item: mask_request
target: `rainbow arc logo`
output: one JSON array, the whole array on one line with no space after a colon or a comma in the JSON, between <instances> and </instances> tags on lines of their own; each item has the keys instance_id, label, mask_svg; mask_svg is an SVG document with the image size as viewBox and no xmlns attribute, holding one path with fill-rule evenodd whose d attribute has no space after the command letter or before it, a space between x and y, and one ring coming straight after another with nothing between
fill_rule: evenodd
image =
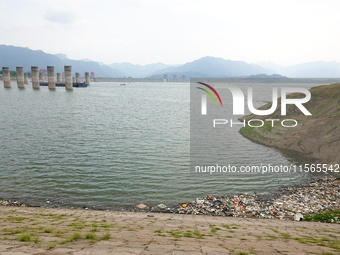
<instances>
[{"instance_id":1,"label":"rainbow arc logo","mask_svg":"<svg viewBox=\"0 0 340 255\"><path fill-rule=\"evenodd\" d=\"M207 96L208 94L213 101L216 106L218 104L216 99L215 96L216 96L221 106L223 105L221 98L219 94L212 86L202 82L197 82L197 83L202 85L208 88L209 89L198 87L196 88L199 89L205 92L206 92L206 94L202 94L201 101L201 113L202 115L206 115L207 113Z\"/></svg>"}]
</instances>

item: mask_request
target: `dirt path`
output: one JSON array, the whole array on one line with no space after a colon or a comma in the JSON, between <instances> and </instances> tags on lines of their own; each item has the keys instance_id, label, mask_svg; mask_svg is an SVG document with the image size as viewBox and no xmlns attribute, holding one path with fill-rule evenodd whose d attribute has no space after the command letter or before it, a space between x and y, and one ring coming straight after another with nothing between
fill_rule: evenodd
<instances>
[{"instance_id":1,"label":"dirt path","mask_svg":"<svg viewBox=\"0 0 340 255\"><path fill-rule=\"evenodd\" d=\"M234 218L230 217L195 216L191 215L134 213L81 210L16 207L8 207L0 206L0 255L40 254L71 254L75 255L100 254L183 254L236 254L240 255L253 254L265 255L282 254L300 255L311 254L340 254L340 224L331 224L307 222Z\"/></svg>"}]
</instances>

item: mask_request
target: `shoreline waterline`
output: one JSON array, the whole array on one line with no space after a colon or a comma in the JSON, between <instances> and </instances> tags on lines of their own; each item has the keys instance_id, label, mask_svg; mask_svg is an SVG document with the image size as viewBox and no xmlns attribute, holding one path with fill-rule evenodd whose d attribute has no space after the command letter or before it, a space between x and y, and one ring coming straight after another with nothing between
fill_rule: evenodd
<instances>
[{"instance_id":1,"label":"shoreline waterline","mask_svg":"<svg viewBox=\"0 0 340 255\"><path fill-rule=\"evenodd\" d=\"M233 194L217 196L212 196L208 194L204 197L199 197L192 201L183 201L177 204L167 205L161 203L155 206L151 206L141 203L137 205L128 207L121 207L117 206L117 209L113 209L90 207L85 206L81 207L58 206L53 204L48 200L45 205L38 205L26 204L21 201L10 199L0 199L0 206L26 207L78 209L105 211L165 213L202 215L221 216L243 217L252 218L262 218L293 219L294 215L299 214L311 214L330 209L336 209L340 207L340 178L325 177L294 185L284 185L280 187L275 191L270 193L252 194Z\"/></svg>"}]
</instances>

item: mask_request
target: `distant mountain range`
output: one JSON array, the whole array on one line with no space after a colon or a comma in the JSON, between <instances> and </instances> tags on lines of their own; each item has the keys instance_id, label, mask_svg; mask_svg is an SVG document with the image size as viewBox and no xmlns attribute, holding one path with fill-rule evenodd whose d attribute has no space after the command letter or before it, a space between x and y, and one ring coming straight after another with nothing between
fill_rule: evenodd
<instances>
[{"instance_id":1,"label":"distant mountain range","mask_svg":"<svg viewBox=\"0 0 340 255\"><path fill-rule=\"evenodd\" d=\"M28 72L31 70L31 66L37 66L41 69L46 69L47 66L55 66L55 72L63 72L64 65L72 65L72 71L81 73L90 72L94 72L96 76L105 77L122 77L125 75L119 71L112 68L106 65L103 65L93 61L84 61L68 59L65 55L61 54L53 55L54 54L49 54L39 50L32 50L28 48L19 47L3 45L0 45L0 67L6 66L13 70L18 66L24 67L24 72Z\"/></svg>"},{"instance_id":2,"label":"distant mountain range","mask_svg":"<svg viewBox=\"0 0 340 255\"><path fill-rule=\"evenodd\" d=\"M226 60L221 58L209 57L204 57L199 59L185 64L180 66L174 67L170 67L155 73L150 77L159 78L165 73L169 75L174 75L174 74L178 76L185 75L188 77L202 78L203 77L210 78L215 77L215 78L238 77L243 76L253 75L261 73L266 74L270 74L270 70L255 64L249 64L245 62L239 61Z\"/></svg>"},{"instance_id":3,"label":"distant mountain range","mask_svg":"<svg viewBox=\"0 0 340 255\"><path fill-rule=\"evenodd\" d=\"M142 66L143 65L137 65L129 63L114 63L108 66L110 66L110 67L120 71L127 77L142 78L147 77L158 71L163 72L160 70L168 69L166 68L172 67L171 65L167 65L163 63L158 63L150 64Z\"/></svg>"},{"instance_id":4,"label":"distant mountain range","mask_svg":"<svg viewBox=\"0 0 340 255\"><path fill-rule=\"evenodd\" d=\"M25 72L29 72L32 65L44 69L49 65L55 66L55 72L63 72L64 65L72 65L73 72L77 72L81 73L88 72L94 72L96 77L114 77L121 78L125 77L142 78L162 78L165 73L171 78L174 74L178 77L184 75L188 78L222 78L226 77L277 78L285 76L295 78L340 78L340 63L334 61L330 62L318 61L320 62L312 62L291 66L285 67L269 62L260 62L252 64L242 61L229 60L213 57L205 57L180 65L169 65L161 63L156 63L142 66L129 63L113 63L108 65L89 60L75 60L67 58L65 54L49 54L39 50L32 50L28 48L4 45L0 45L0 67L5 66L9 67L12 71L17 66L23 66Z\"/></svg>"},{"instance_id":5,"label":"distant mountain range","mask_svg":"<svg viewBox=\"0 0 340 255\"><path fill-rule=\"evenodd\" d=\"M294 65L286 67L281 66L274 63L268 62L261 62L255 63L261 66L272 72L281 74L282 75L293 78L340 78L340 63L335 61L318 61L314 62L311 62Z\"/></svg>"}]
</instances>

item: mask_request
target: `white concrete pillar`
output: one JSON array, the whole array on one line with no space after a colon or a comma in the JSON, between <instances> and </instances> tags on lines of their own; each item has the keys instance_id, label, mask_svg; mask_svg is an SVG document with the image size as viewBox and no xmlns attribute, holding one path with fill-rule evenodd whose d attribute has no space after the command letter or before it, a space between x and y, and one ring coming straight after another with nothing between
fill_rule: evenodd
<instances>
[{"instance_id":1,"label":"white concrete pillar","mask_svg":"<svg viewBox=\"0 0 340 255\"><path fill-rule=\"evenodd\" d=\"M24 80L24 76L23 67L16 67L16 75L18 88L25 88Z\"/></svg>"},{"instance_id":2,"label":"white concrete pillar","mask_svg":"<svg viewBox=\"0 0 340 255\"><path fill-rule=\"evenodd\" d=\"M33 66L31 67L32 81L32 85L33 89L40 89L39 75L39 71L37 66Z\"/></svg>"},{"instance_id":3,"label":"white concrete pillar","mask_svg":"<svg viewBox=\"0 0 340 255\"><path fill-rule=\"evenodd\" d=\"M73 90L72 73L72 66L64 66L65 82L65 89L68 90Z\"/></svg>"},{"instance_id":4,"label":"white concrete pillar","mask_svg":"<svg viewBox=\"0 0 340 255\"><path fill-rule=\"evenodd\" d=\"M7 88L11 88L11 84L10 73L9 67L2 67L3 75L3 79L4 87Z\"/></svg>"},{"instance_id":5,"label":"white concrete pillar","mask_svg":"<svg viewBox=\"0 0 340 255\"><path fill-rule=\"evenodd\" d=\"M80 77L80 73L75 73L76 81L76 83L81 83Z\"/></svg>"},{"instance_id":6,"label":"white concrete pillar","mask_svg":"<svg viewBox=\"0 0 340 255\"><path fill-rule=\"evenodd\" d=\"M90 83L90 79L89 72L85 72L85 82L89 87Z\"/></svg>"},{"instance_id":7,"label":"white concrete pillar","mask_svg":"<svg viewBox=\"0 0 340 255\"><path fill-rule=\"evenodd\" d=\"M55 81L54 70L54 66L47 66L47 70L48 84L48 88L51 89L55 89L56 87Z\"/></svg>"},{"instance_id":8,"label":"white concrete pillar","mask_svg":"<svg viewBox=\"0 0 340 255\"><path fill-rule=\"evenodd\" d=\"M24 84L27 85L28 83L29 78L28 77L28 73L24 73Z\"/></svg>"},{"instance_id":9,"label":"white concrete pillar","mask_svg":"<svg viewBox=\"0 0 340 255\"><path fill-rule=\"evenodd\" d=\"M61 83L62 82L61 79L61 73L57 73L57 83Z\"/></svg>"}]
</instances>

